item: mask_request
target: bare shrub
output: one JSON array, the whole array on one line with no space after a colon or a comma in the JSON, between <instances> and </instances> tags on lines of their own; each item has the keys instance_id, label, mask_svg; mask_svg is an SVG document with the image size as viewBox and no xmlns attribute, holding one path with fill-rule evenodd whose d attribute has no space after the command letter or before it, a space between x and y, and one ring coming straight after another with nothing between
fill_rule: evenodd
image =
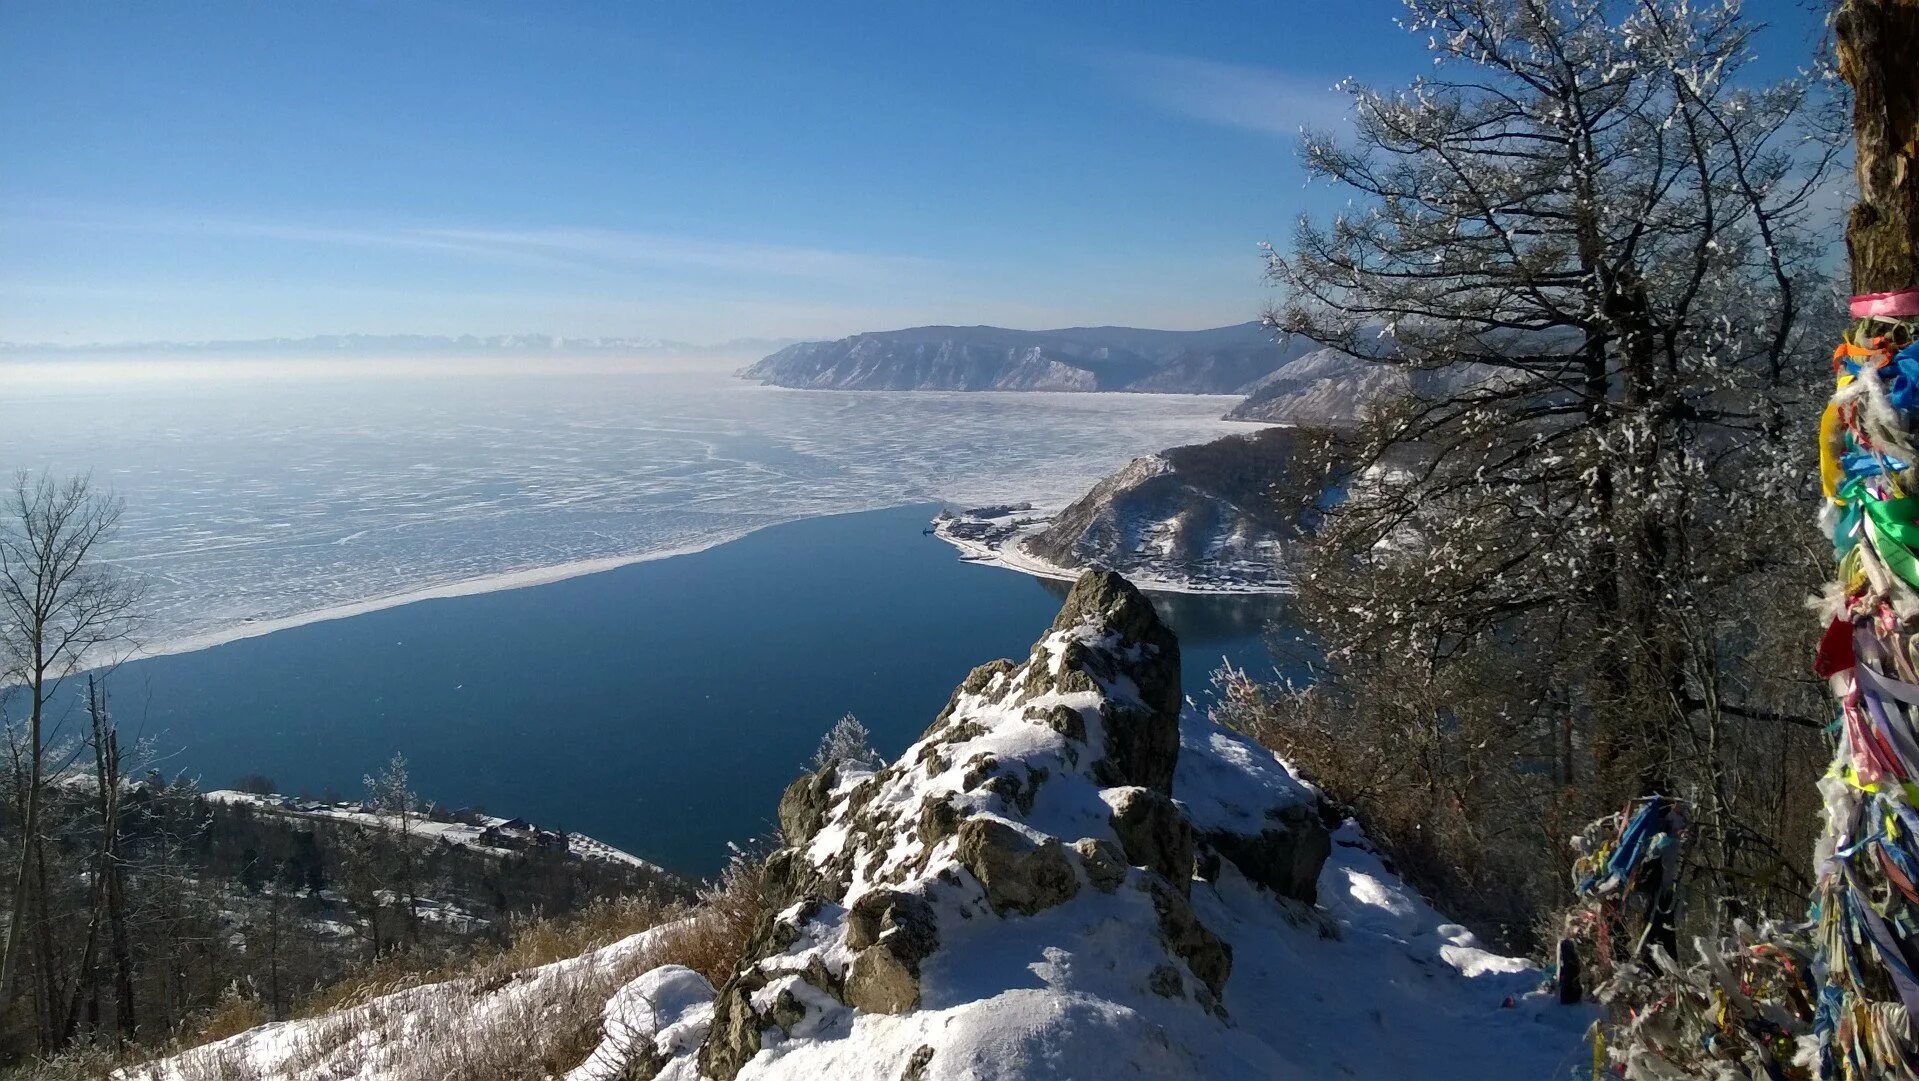
<instances>
[{"instance_id":1,"label":"bare shrub","mask_svg":"<svg viewBox=\"0 0 1919 1081\"><path fill-rule=\"evenodd\" d=\"M699 972L717 987L733 974L747 945L762 922L770 916L774 902L767 878L764 855L737 850L718 879L701 890L686 922L665 936L660 964L678 964Z\"/></svg>"},{"instance_id":2,"label":"bare shrub","mask_svg":"<svg viewBox=\"0 0 1919 1081\"><path fill-rule=\"evenodd\" d=\"M1279 754L1357 818L1402 875L1448 913L1509 947L1530 947L1535 930L1533 897L1548 896L1563 878L1565 811L1529 774L1512 768L1513 749L1499 739L1490 723L1482 731L1461 733L1460 725L1477 725L1477 718L1449 688L1426 687L1410 677L1396 681L1393 701L1343 694L1323 684L1299 688L1256 682L1237 670L1224 669L1213 677L1219 692L1212 716ZM1496 684L1481 688L1497 696Z\"/></svg>"}]
</instances>

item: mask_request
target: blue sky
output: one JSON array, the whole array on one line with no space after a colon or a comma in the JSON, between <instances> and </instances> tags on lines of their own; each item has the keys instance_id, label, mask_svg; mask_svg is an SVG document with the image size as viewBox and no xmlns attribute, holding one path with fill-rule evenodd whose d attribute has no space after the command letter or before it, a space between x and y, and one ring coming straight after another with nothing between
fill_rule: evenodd
<instances>
[{"instance_id":1,"label":"blue sky","mask_svg":"<svg viewBox=\"0 0 1919 1081\"><path fill-rule=\"evenodd\" d=\"M1426 67L1419 41L1396 29L1393 2L816 4L730 3L73 3L4 0L0 27L0 340L78 342L360 333L633 335L712 341L751 336L812 337L923 323L1216 325L1254 317L1266 299L1257 243L1285 239L1295 214L1328 210L1344 197L1306 186L1292 155L1298 125L1339 122L1339 78L1399 83ZM1816 27L1791 0L1747 5L1780 27L1765 43L1779 63L1808 57Z\"/></svg>"}]
</instances>

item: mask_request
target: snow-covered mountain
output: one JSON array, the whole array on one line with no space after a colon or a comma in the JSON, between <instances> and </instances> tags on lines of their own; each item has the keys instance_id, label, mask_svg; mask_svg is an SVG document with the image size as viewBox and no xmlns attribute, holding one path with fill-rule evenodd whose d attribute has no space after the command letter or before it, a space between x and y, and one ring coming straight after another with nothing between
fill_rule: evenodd
<instances>
[{"instance_id":1,"label":"snow-covered mountain","mask_svg":"<svg viewBox=\"0 0 1919 1081\"><path fill-rule=\"evenodd\" d=\"M1314 522L1326 479L1301 472L1309 442L1325 438L1319 430L1273 427L1137 458L1107 476L1082 497L1058 513L1035 510L1030 504L943 511L934 521L934 533L961 550L964 559L1001 565L1033 575L1070 580L1087 567L1115 570L1150 589L1184 592L1290 592L1291 546Z\"/></svg>"},{"instance_id":2,"label":"snow-covered mountain","mask_svg":"<svg viewBox=\"0 0 1919 1081\"><path fill-rule=\"evenodd\" d=\"M1228 419L1325 426L1353 425L1370 405L1410 394L1439 397L1492 377L1490 371L1466 365L1428 370L1370 362L1332 348L1312 348L1246 387L1247 397L1226 415Z\"/></svg>"},{"instance_id":3,"label":"snow-covered mountain","mask_svg":"<svg viewBox=\"0 0 1919 1081\"><path fill-rule=\"evenodd\" d=\"M1172 331L1109 327L1032 331L987 327L924 327L860 334L830 342L804 342L783 348L740 372L741 377L779 386L816 389L875 390L1017 390L1235 393L1311 346L1280 345L1258 321L1208 330Z\"/></svg>"},{"instance_id":4,"label":"snow-covered mountain","mask_svg":"<svg viewBox=\"0 0 1919 1081\"><path fill-rule=\"evenodd\" d=\"M504 981L423 987L360 1006L379 1022L353 1024L354 1040L314 1041L301 1026L341 1025L325 1017L256 1029L131 1075L185 1080L220 1064L230 1077L406 1078L407 1044L451 1024L468 1038L498 1017L541 1018L595 976L604 1011L601 1042L567 1079L1006 1081L1046 1078L1397 1079L1428 1081L1566 1077L1591 1014L1528 993L1541 978L1526 962L1493 954L1398 881L1352 823L1336 821L1316 792L1269 752L1182 708L1178 644L1145 598L1116 574L1087 573L1026 659L994 661L972 672L920 740L885 768L831 767L793 782L778 807L786 844L768 863L776 901L731 976L716 988L686 967L628 968L661 932Z\"/></svg>"},{"instance_id":5,"label":"snow-covered mountain","mask_svg":"<svg viewBox=\"0 0 1919 1081\"><path fill-rule=\"evenodd\" d=\"M1053 519L1047 527L1019 541L1026 552L1064 568L1102 567L1151 580L1281 587L1286 584L1287 546L1296 539L1320 491L1313 478L1295 478L1294 468L1309 434L1278 427L1177 448L1134 460L1106 478Z\"/></svg>"}]
</instances>

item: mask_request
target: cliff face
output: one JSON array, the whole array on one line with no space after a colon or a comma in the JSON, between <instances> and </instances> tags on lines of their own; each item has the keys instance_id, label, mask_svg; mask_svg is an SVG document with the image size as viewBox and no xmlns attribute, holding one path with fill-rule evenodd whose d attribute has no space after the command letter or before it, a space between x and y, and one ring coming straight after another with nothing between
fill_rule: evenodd
<instances>
[{"instance_id":1,"label":"cliff face","mask_svg":"<svg viewBox=\"0 0 1919 1081\"><path fill-rule=\"evenodd\" d=\"M1107 327L1025 332L991 327L927 327L861 334L831 342L799 343L774 353L739 373L742 377L784 387L855 390L1019 390L1235 393L1303 350L1279 345L1259 323L1251 323L1202 331L1182 332Z\"/></svg>"},{"instance_id":2,"label":"cliff face","mask_svg":"<svg viewBox=\"0 0 1919 1081\"><path fill-rule=\"evenodd\" d=\"M1288 548L1307 525L1320 488L1316 478L1298 477L1293 466L1315 435L1295 429L1272 428L1138 458L1102 481L1056 517L1048 528L1019 542L1026 552L1061 568L1102 567L1158 581L1284 586Z\"/></svg>"}]
</instances>

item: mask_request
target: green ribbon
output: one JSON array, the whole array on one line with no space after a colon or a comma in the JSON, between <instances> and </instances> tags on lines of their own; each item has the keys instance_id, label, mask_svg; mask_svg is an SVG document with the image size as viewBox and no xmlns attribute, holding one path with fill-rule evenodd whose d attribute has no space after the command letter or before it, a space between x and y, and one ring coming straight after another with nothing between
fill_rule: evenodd
<instances>
[{"instance_id":1,"label":"green ribbon","mask_svg":"<svg viewBox=\"0 0 1919 1081\"><path fill-rule=\"evenodd\" d=\"M1907 495L1880 500L1869 493L1859 478L1846 483L1842 491L1846 498L1858 501L1872 521L1877 553L1890 569L1908 584L1919 589L1919 558L1913 551L1919 548L1919 500Z\"/></svg>"}]
</instances>

